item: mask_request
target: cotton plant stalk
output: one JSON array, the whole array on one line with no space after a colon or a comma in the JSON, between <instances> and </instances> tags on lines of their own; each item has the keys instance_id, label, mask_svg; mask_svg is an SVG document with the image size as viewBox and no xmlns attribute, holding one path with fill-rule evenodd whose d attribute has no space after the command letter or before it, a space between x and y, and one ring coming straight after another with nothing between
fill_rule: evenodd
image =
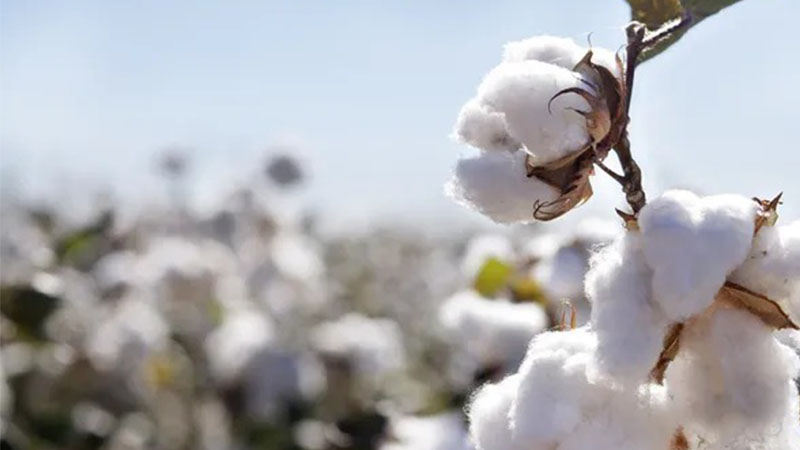
<instances>
[{"instance_id":1,"label":"cotton plant stalk","mask_svg":"<svg viewBox=\"0 0 800 450\"><path fill-rule=\"evenodd\" d=\"M473 443L480 450L675 449L800 449L800 403L795 379L800 371L796 330L800 311L800 222L778 224L780 197L760 199L731 194L701 197L689 191L671 190L648 202L641 186L641 172L633 157L627 129L634 76L641 54L686 28L691 21L689 14L652 32L636 21L627 28L625 59L604 49L584 48L565 38L541 36L507 44L501 63L483 79L474 97L462 107L453 133L456 139L480 150L477 156L460 159L445 190L453 199L503 224L556 219L589 199L595 167L619 182L630 210L617 212L624 222L625 233L594 255L583 287L592 307L590 323L578 329L568 323L532 338L519 371L474 393L467 410ZM619 159L622 174L609 169L603 161L612 153Z\"/></svg>"}]
</instances>

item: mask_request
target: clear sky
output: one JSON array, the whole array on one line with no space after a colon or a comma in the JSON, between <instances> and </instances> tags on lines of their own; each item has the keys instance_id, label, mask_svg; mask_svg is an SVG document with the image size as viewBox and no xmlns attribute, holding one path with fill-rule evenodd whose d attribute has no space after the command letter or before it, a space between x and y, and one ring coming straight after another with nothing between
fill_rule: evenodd
<instances>
[{"instance_id":1,"label":"clear sky","mask_svg":"<svg viewBox=\"0 0 800 450\"><path fill-rule=\"evenodd\" d=\"M274 142L298 142L311 164L313 177L307 196L327 213L340 217L464 219L472 216L443 198L441 187L458 155L470 152L447 138L461 104L471 96L483 75L498 62L503 43L541 33L569 36L584 42L590 31L595 45L619 48L629 13L624 0L427 1L105 1L40 2L0 0L0 149L5 177L11 168L25 188L68 195L96 185L110 185L125 198L137 200L158 191L152 176L152 153L172 142L195 148L195 194L202 199L258 172L264 149ZM798 30L800 3L796 0L745 0L699 25L671 50L643 66L638 74L631 128L634 150L643 166L650 195L673 186L690 187L705 193L731 192L766 196L785 190L786 214L800 218L800 109ZM609 182L598 183L598 198L586 209L609 211L621 198Z\"/></svg>"}]
</instances>

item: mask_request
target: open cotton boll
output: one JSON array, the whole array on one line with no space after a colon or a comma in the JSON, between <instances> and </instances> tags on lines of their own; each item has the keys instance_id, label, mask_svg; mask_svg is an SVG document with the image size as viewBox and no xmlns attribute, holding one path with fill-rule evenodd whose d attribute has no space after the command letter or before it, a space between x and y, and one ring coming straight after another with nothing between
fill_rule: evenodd
<instances>
[{"instance_id":1,"label":"open cotton boll","mask_svg":"<svg viewBox=\"0 0 800 450\"><path fill-rule=\"evenodd\" d=\"M588 328L584 327L564 332L550 332L539 335L532 341L518 373L520 377L518 391L510 411L511 423L515 442L528 449L530 445L549 445L575 429L582 419L585 404L597 400L592 393L587 378L592 353L597 345L596 336Z\"/></svg>"},{"instance_id":2,"label":"open cotton boll","mask_svg":"<svg viewBox=\"0 0 800 450\"><path fill-rule=\"evenodd\" d=\"M392 417L390 424L390 439L380 446L380 450L472 450L473 448L469 440L461 411L452 411L430 416L419 417L415 416L406 416Z\"/></svg>"},{"instance_id":3,"label":"open cotton boll","mask_svg":"<svg viewBox=\"0 0 800 450\"><path fill-rule=\"evenodd\" d=\"M504 114L493 110L476 99L472 99L463 106L459 113L452 137L461 142L482 150L493 151L513 151L519 149L521 144L511 136L506 128L505 118Z\"/></svg>"},{"instance_id":4,"label":"open cotton boll","mask_svg":"<svg viewBox=\"0 0 800 450\"><path fill-rule=\"evenodd\" d=\"M800 220L786 226L764 227L756 234L750 254L743 264L736 269L729 279L754 291L767 296L772 299L789 305L789 309L796 320L800 318Z\"/></svg>"},{"instance_id":5,"label":"open cotton boll","mask_svg":"<svg viewBox=\"0 0 800 450\"><path fill-rule=\"evenodd\" d=\"M503 62L517 62L529 60L534 60L555 65L572 70L586 54L589 49L577 44L573 39L553 36L543 35L507 43L504 47ZM621 74L614 55L611 51L601 48L592 48L593 55L592 62L604 66L619 78Z\"/></svg>"},{"instance_id":6,"label":"open cotton boll","mask_svg":"<svg viewBox=\"0 0 800 450\"><path fill-rule=\"evenodd\" d=\"M138 293L130 293L121 299L108 310L97 323L97 327L88 334L86 344L86 351L91 362L96 368L106 371L117 369L122 370L136 370L150 354L164 349L168 346L169 326L151 303L149 298Z\"/></svg>"},{"instance_id":7,"label":"open cotton boll","mask_svg":"<svg viewBox=\"0 0 800 450\"><path fill-rule=\"evenodd\" d=\"M511 263L515 258L514 251L510 240L505 236L497 234L486 234L474 237L468 242L464 256L462 260L462 272L465 278L471 281L476 277L487 261L493 258L506 263Z\"/></svg>"},{"instance_id":8,"label":"open cotton boll","mask_svg":"<svg viewBox=\"0 0 800 450\"><path fill-rule=\"evenodd\" d=\"M599 375L594 368L594 353L597 347L597 337L589 328L579 328L571 331L546 333L533 340L519 373L520 383L510 413L513 441L517 448L533 448L575 450L590 448L604 450L624 449L663 450L677 427L677 422L670 407L666 390L660 386L643 385L625 389L610 379Z\"/></svg>"},{"instance_id":9,"label":"open cotton boll","mask_svg":"<svg viewBox=\"0 0 800 450\"><path fill-rule=\"evenodd\" d=\"M229 312L220 326L208 335L205 341L205 349L211 373L216 380L224 384L230 383L239 378L248 365L262 349L274 344L274 325L262 314L250 308L244 308Z\"/></svg>"},{"instance_id":10,"label":"open cotton boll","mask_svg":"<svg viewBox=\"0 0 800 450\"><path fill-rule=\"evenodd\" d=\"M533 206L536 201L549 202L558 198L560 194L558 190L534 177L529 179L526 174L525 161L525 153L521 151L512 153L485 153L473 158L463 158L458 161L453 178L445 186L445 193L457 202L487 216L495 222L507 224L533 221Z\"/></svg>"},{"instance_id":11,"label":"open cotton boll","mask_svg":"<svg viewBox=\"0 0 800 450\"><path fill-rule=\"evenodd\" d=\"M537 61L530 61L503 63L492 70L484 79L478 89L476 100L492 110L504 114L507 131L516 140L523 144L527 152L532 155L536 164L543 164L569 155L583 148L590 139L585 118L569 108L589 112L589 104L580 95L562 95L549 102L556 94L565 89L576 88L588 89L587 85L581 81L581 75L558 66Z\"/></svg>"},{"instance_id":12,"label":"open cotton boll","mask_svg":"<svg viewBox=\"0 0 800 450\"><path fill-rule=\"evenodd\" d=\"M687 431L710 443L717 443L710 448L750 448L779 449L797 448L797 444L788 445L796 439L800 430L797 407L797 390L794 380L798 370L798 359L793 351L776 340L771 329L750 313L736 309L725 308L715 311L712 316L699 318L684 329L681 340L681 351L667 369L665 383L673 397L677 410ZM752 447L741 444L746 442L759 444Z\"/></svg>"},{"instance_id":13,"label":"open cotton boll","mask_svg":"<svg viewBox=\"0 0 800 450\"><path fill-rule=\"evenodd\" d=\"M512 438L511 424L509 420L510 411L518 388L520 375L512 375L495 384L486 384L474 394L467 408L470 437L478 450L539 450L539 447L521 447L514 444Z\"/></svg>"},{"instance_id":14,"label":"open cotton boll","mask_svg":"<svg viewBox=\"0 0 800 450\"><path fill-rule=\"evenodd\" d=\"M583 282L587 267L587 253L573 246L559 248L553 255L537 263L532 270L533 278L538 281L549 298L555 300L574 300L583 296Z\"/></svg>"},{"instance_id":15,"label":"open cotton boll","mask_svg":"<svg viewBox=\"0 0 800 450\"><path fill-rule=\"evenodd\" d=\"M712 303L716 294L725 282L728 275L745 260L751 248L758 205L751 199L734 195L716 195L702 198L688 191L676 190L668 192L647 204L642 210L639 217L643 249L646 262L653 270L653 298L671 320L682 321L703 310Z\"/></svg>"},{"instance_id":16,"label":"open cotton boll","mask_svg":"<svg viewBox=\"0 0 800 450\"><path fill-rule=\"evenodd\" d=\"M595 355L598 367L602 371L622 381L632 382L634 386L647 381L648 374L658 360L668 321L658 306L653 303L651 290L652 272L645 264L641 246L641 236L637 233L627 233L621 239L594 256L591 269L586 278L586 292L592 304L591 322L598 339L598 347Z\"/></svg>"},{"instance_id":17,"label":"open cotton boll","mask_svg":"<svg viewBox=\"0 0 800 450\"><path fill-rule=\"evenodd\" d=\"M310 332L311 342L315 349L324 354L340 356L346 358L354 364L355 368L360 374L368 376L382 376L401 369L405 366L405 351L400 330L396 322L389 319L370 318L356 313L350 313L334 321L324 322L314 327Z\"/></svg>"},{"instance_id":18,"label":"open cotton boll","mask_svg":"<svg viewBox=\"0 0 800 450\"><path fill-rule=\"evenodd\" d=\"M548 318L543 308L535 303L513 303L503 300L488 300L473 291L464 291L454 295L443 304L439 313L440 322L454 340L457 346L461 347L482 366L501 364L508 371L516 369L520 362L532 337L546 328L548 324Z\"/></svg>"}]
</instances>

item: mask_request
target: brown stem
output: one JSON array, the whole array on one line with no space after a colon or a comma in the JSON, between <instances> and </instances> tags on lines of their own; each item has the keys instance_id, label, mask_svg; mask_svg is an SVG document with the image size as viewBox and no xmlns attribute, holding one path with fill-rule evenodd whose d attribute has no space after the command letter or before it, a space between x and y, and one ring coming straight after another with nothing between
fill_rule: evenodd
<instances>
[{"instance_id":1,"label":"brown stem","mask_svg":"<svg viewBox=\"0 0 800 450\"><path fill-rule=\"evenodd\" d=\"M622 183L622 189L626 196L626 200L631 207L635 215L646 205L646 196L641 184L642 180L642 176L640 168L632 156L630 149L630 143L626 132L618 142L614 148L614 150L622 167L624 180Z\"/></svg>"}]
</instances>

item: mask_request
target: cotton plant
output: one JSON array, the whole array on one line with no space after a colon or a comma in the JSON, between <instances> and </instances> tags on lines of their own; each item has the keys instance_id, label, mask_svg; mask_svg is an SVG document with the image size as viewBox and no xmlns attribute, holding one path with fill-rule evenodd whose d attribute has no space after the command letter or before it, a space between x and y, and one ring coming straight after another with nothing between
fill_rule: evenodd
<instances>
[{"instance_id":1,"label":"cotton plant","mask_svg":"<svg viewBox=\"0 0 800 450\"><path fill-rule=\"evenodd\" d=\"M458 116L455 138L480 150L478 156L460 160L445 191L457 201L502 224L554 220L589 199L595 166L621 184L629 210L617 210L625 229L608 245L594 249L582 288L592 308L587 325L545 332L531 339L520 368L502 380L482 386L473 396L467 408L473 442L479 450L663 449L800 449L800 412L796 380L800 371L800 360L795 352L800 291L800 222L778 224L779 196L763 200L734 194L702 196L683 190L668 191L648 202L641 185L642 174L633 156L626 128L636 65L662 49L693 23L716 11L689 4L678 18L653 30L637 21L628 26L624 59L599 48L582 48L569 40L545 36L507 44L502 62L486 76ZM613 152L623 172L611 170L603 161ZM532 245L532 250L548 250L547 245Z\"/></svg>"}]
</instances>

